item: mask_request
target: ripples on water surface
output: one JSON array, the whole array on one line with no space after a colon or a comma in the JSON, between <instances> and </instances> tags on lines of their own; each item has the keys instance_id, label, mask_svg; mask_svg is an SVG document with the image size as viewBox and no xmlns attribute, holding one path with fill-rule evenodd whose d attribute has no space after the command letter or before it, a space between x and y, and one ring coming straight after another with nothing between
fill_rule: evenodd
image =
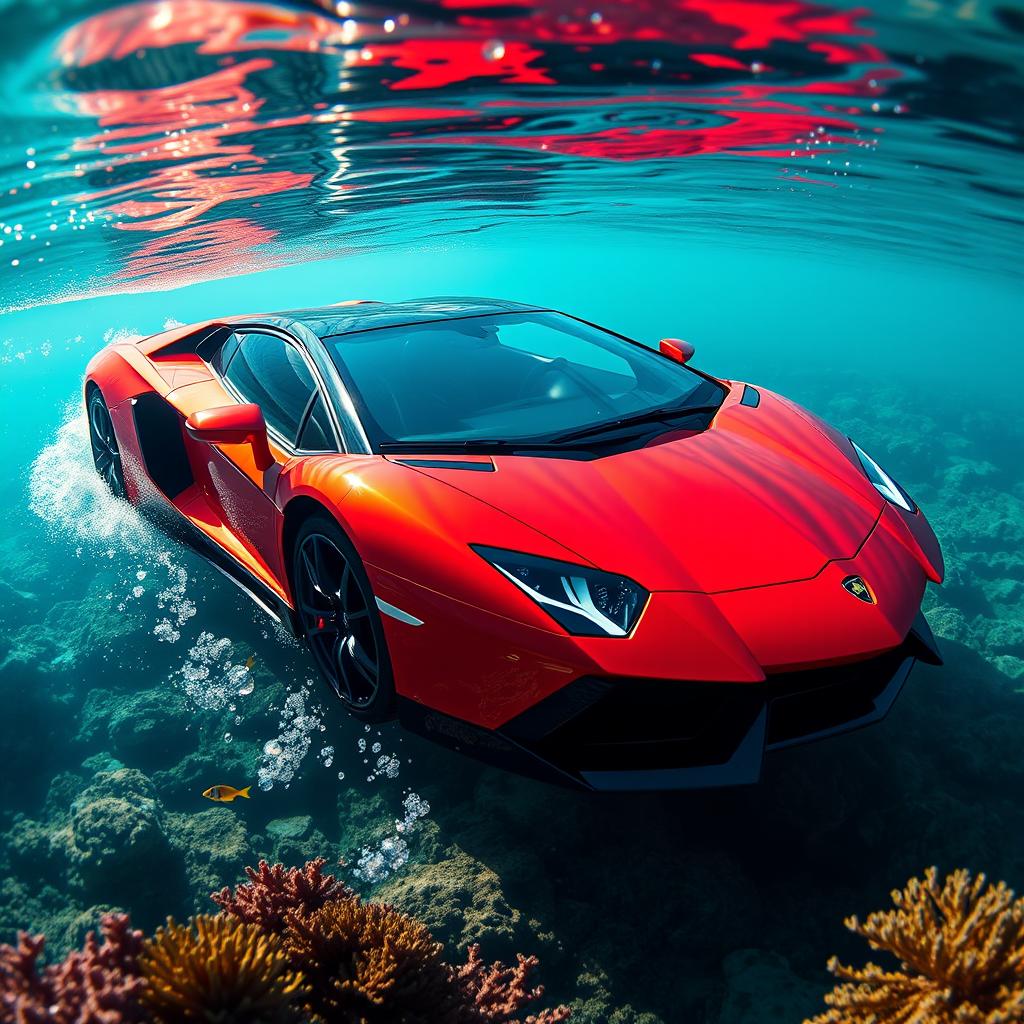
<instances>
[{"instance_id":1,"label":"ripples on water surface","mask_svg":"<svg viewBox=\"0 0 1024 1024\"><path fill-rule=\"evenodd\" d=\"M528 230L541 219L550 233L569 218L612 229L622 224L683 238L732 232L767 248L863 245L1012 272L1018 267L1021 184L1017 159L1024 108L1021 74L1022 16L1010 6L920 0L879 9L789 2L682 0L596 4L468 0L388 6L338 4L339 13L239 0L156 0L97 10L34 9L4 35L3 224L4 304L131 286L160 286L331 253L374 250L511 224Z\"/></svg>"},{"instance_id":2,"label":"ripples on water surface","mask_svg":"<svg viewBox=\"0 0 1024 1024\"><path fill-rule=\"evenodd\" d=\"M482 939L486 957L538 951L554 996L575 1001L581 1024L777 1024L816 1012L828 953L842 950L841 916L880 906L890 888L930 863L973 866L1024 887L1024 771L1019 754L1024 664L1024 425L1015 395L1021 374L1024 12L1012 4L918 0L862 6L781 0L641 0L637 3L493 0L322 7L225 0L162 0L109 6L88 1L0 0L0 435L8 464L0 554L0 942L23 926L46 931L56 952L77 944L101 906L127 906L142 926L208 906L204 895L259 858L347 857L350 876L424 915L450 945ZM435 293L482 293L553 304L647 340L676 332L697 342L701 367L787 390L857 438L906 484L929 514L946 549L948 580L925 604L948 657L946 670L919 671L884 727L772 759L763 785L749 792L598 800L495 773L385 728L368 733L323 701L306 658L214 573L105 496L90 465L79 402L83 367L112 338L242 310ZM149 872L146 857L85 881L67 859L68 807L95 796L98 772L122 764L146 773L171 867ZM252 784L254 800L211 809L196 795L214 783Z\"/></svg>"}]
</instances>

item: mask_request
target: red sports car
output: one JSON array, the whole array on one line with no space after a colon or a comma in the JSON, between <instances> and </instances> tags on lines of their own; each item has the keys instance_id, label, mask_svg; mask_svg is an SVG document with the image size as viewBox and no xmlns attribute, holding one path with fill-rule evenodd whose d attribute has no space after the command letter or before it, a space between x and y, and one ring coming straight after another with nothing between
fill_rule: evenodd
<instances>
[{"instance_id":1,"label":"red sports car","mask_svg":"<svg viewBox=\"0 0 1024 1024\"><path fill-rule=\"evenodd\" d=\"M104 349L88 366L85 392L95 465L112 490L204 553L282 624L306 639L321 672L348 710L367 721L396 717L428 737L496 764L594 789L662 789L756 782L765 751L848 730L884 717L916 660L940 661L919 606L927 581L942 581L942 553L923 515L902 487L854 443L791 401L745 383L717 379L687 365L693 350L685 341L662 340L659 352L562 312L507 301L439 298L391 303L366 302L210 321Z\"/></svg>"}]
</instances>

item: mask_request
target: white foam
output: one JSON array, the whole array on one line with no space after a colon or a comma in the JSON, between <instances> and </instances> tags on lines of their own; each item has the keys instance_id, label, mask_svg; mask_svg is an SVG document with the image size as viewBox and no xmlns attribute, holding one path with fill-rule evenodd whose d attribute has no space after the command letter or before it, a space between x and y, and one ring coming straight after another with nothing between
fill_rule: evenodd
<instances>
[{"instance_id":1,"label":"white foam","mask_svg":"<svg viewBox=\"0 0 1024 1024\"><path fill-rule=\"evenodd\" d=\"M55 532L71 538L136 554L151 550L163 542L128 503L113 496L93 465L85 411L76 404L67 406L63 423L58 429L55 439L40 452L32 463L29 480L29 507Z\"/></svg>"}]
</instances>

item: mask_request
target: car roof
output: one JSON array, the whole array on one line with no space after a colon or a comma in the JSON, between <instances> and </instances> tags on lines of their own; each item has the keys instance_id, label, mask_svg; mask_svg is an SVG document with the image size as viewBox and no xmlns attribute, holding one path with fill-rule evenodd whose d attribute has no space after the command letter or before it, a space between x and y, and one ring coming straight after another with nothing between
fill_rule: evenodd
<instances>
[{"instance_id":1,"label":"car roof","mask_svg":"<svg viewBox=\"0 0 1024 1024\"><path fill-rule=\"evenodd\" d=\"M506 300L469 297L428 297L394 302L382 302L370 300L357 300L328 306L233 318L237 321L258 322L286 329L300 323L322 339L384 327L397 326L492 314L541 311L548 308Z\"/></svg>"}]
</instances>

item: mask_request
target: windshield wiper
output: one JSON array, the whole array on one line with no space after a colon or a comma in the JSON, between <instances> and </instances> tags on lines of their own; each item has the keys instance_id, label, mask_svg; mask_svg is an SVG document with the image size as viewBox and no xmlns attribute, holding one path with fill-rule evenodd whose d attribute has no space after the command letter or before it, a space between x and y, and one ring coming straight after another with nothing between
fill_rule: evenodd
<instances>
[{"instance_id":1,"label":"windshield wiper","mask_svg":"<svg viewBox=\"0 0 1024 1024\"><path fill-rule=\"evenodd\" d=\"M426 453L464 452L471 451L560 450L565 442L610 432L626 427L662 420L681 419L692 415L716 412L720 406L716 404L695 406L684 408L658 409L582 428L544 440L494 438L382 441L377 446L381 452Z\"/></svg>"},{"instance_id":2,"label":"windshield wiper","mask_svg":"<svg viewBox=\"0 0 1024 1024\"><path fill-rule=\"evenodd\" d=\"M560 443L611 432L625 427L664 420L678 419L697 414L714 413L720 408L720 404L675 408L662 408L589 426L558 435L551 440L555 443Z\"/></svg>"},{"instance_id":3,"label":"windshield wiper","mask_svg":"<svg viewBox=\"0 0 1024 1024\"><path fill-rule=\"evenodd\" d=\"M494 449L508 450L525 449L552 449L560 446L551 442L509 439L490 439L471 438L462 440L384 441L378 444L379 450L387 452L420 452L433 453L474 451L478 450L483 451Z\"/></svg>"}]
</instances>

